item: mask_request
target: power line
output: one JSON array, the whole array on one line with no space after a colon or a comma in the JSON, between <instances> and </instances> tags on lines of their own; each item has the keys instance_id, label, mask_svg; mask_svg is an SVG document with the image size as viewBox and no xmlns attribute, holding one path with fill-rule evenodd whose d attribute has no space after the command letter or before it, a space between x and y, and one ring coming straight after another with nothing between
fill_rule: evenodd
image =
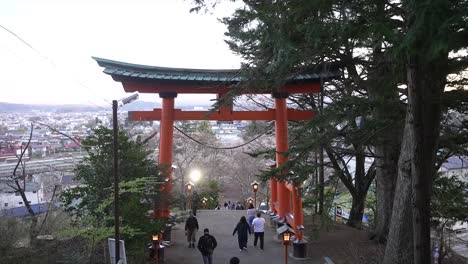
<instances>
[{"instance_id":1,"label":"power line","mask_svg":"<svg viewBox=\"0 0 468 264\"><path fill-rule=\"evenodd\" d=\"M87 100L88 102L89 103L93 105L106 111L109 111L111 109L107 109L103 107L96 104L89 100Z\"/></svg>"},{"instance_id":2,"label":"power line","mask_svg":"<svg viewBox=\"0 0 468 264\"><path fill-rule=\"evenodd\" d=\"M48 57L44 55L37 49L27 42L17 34L16 33L0 24L0 27L12 35L16 38L22 43L28 47L32 50L38 55L49 63L54 69L58 69L56 64L53 60ZM74 82L78 85L85 88L95 96L103 100L110 105L112 105L110 101L94 93L92 89L84 84L80 81L72 76L70 76L73 82Z\"/></svg>"},{"instance_id":3,"label":"power line","mask_svg":"<svg viewBox=\"0 0 468 264\"><path fill-rule=\"evenodd\" d=\"M184 132L176 126L174 126L175 129L188 138L197 143L208 148L220 150L227 150L239 148L249 144L269 132L270 131L265 131L256 137L255 137L247 142L240 145L229 147L219 147L211 146L206 143L200 141L192 137Z\"/></svg>"},{"instance_id":4,"label":"power line","mask_svg":"<svg viewBox=\"0 0 468 264\"><path fill-rule=\"evenodd\" d=\"M22 38L12 31L0 24L0 27L14 36L24 44L40 55L41 55L39 51L34 48L34 47L24 40Z\"/></svg>"}]
</instances>

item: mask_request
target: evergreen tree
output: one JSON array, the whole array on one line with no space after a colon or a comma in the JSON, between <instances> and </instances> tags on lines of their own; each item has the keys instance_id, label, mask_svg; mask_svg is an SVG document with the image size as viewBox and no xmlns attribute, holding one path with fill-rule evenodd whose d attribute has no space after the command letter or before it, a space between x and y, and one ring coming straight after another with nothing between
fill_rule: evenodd
<instances>
[{"instance_id":1,"label":"evergreen tree","mask_svg":"<svg viewBox=\"0 0 468 264\"><path fill-rule=\"evenodd\" d=\"M445 234L445 228L453 225L458 221L462 222L468 220L468 196L466 195L468 184L458 179L459 175L454 175L451 177L445 177L439 173L434 180L434 191L431 200L431 212L432 222L437 231L439 241L435 243L439 245L439 256L438 263L442 263L443 259L448 253L448 247L446 247Z\"/></svg>"},{"instance_id":2,"label":"evergreen tree","mask_svg":"<svg viewBox=\"0 0 468 264\"><path fill-rule=\"evenodd\" d=\"M377 200L381 212L378 216L387 216L378 220L382 227L388 226L392 200L396 171L388 168L396 168L396 158L398 154L402 115L398 98L397 84L401 77L398 67L391 59L392 51L392 40L397 39L398 31L392 28L391 12L387 16L380 6L368 6L339 1L278 1L274 3L246 1L246 8L239 10L231 17L224 20L229 29L228 36L231 49L242 55L247 62L242 66L251 81L246 86L262 89L279 87L291 76L304 72L317 71L326 71L327 65L333 65L329 71L339 66L344 73L325 83L328 87L324 94L327 101L325 108L334 109L321 114L322 121L313 120L309 125L315 128L315 133L302 135L302 139L295 143L299 146L306 146L309 150L316 149L319 144L326 144L325 148L333 167L353 195L353 206L349 225L360 226L366 193L370 184L377 174L380 199ZM375 171L364 171L365 156L373 155L366 150L371 146L375 147L376 161ZM357 162L356 176L344 169L346 156L353 157ZM307 96L295 100L301 103L301 107L317 109L318 103ZM387 135L377 141L376 133ZM384 237L387 231L382 228L380 236ZM296 149L303 152L307 150L300 147ZM362 125L357 125L356 120L362 121ZM382 73L392 73L391 77ZM382 45L383 40L386 40L386 45Z\"/></svg>"},{"instance_id":3,"label":"evergreen tree","mask_svg":"<svg viewBox=\"0 0 468 264\"><path fill-rule=\"evenodd\" d=\"M293 75L311 70L324 63L336 63L343 71L342 77L331 82L327 88L333 92L342 91L344 101L360 96L371 105L371 115L360 111L358 115L374 122L375 139L370 141L377 155L377 179L378 213L378 225L384 226L391 222L384 263L430 263L430 202L440 127L442 99L446 86L462 89L467 85L466 77L459 73L466 71L468 63L466 52L468 35L466 30L468 9L468 2L464 0L447 1L443 0L425 1L414 0L400 1L365 0L359 1L317 1L243 1L246 5L224 21L228 26L228 43L233 51L241 55L245 62L242 67L247 80L252 80L245 87L274 91ZM381 228L378 232L379 239L385 240L387 230ZM406 119L402 118L401 106L406 106ZM196 0L200 7L206 7L206 1ZM345 125L352 125L352 118L347 119ZM357 110L355 105L345 110ZM394 196L395 189L400 195Z\"/></svg>"},{"instance_id":4,"label":"evergreen tree","mask_svg":"<svg viewBox=\"0 0 468 264\"><path fill-rule=\"evenodd\" d=\"M83 227L101 231L100 240L112 235L114 223L113 212L113 177L112 173L113 163L113 148L112 143L113 133L111 129L101 126L94 129L92 135L86 138L81 142L88 152L89 156L84 158L76 168L76 179L82 185L64 191L61 197L66 209L72 214L79 217L78 234L82 235ZM128 242L137 241L141 242L143 237L147 237L158 228L159 219L155 219L147 212L153 209L153 203L155 199L162 199L159 189L159 185L162 181L162 176L158 172L155 162L147 157L149 153L144 146L130 140L125 131L119 130L118 138L120 188L119 192L120 204L120 218L123 238Z\"/></svg>"}]
</instances>

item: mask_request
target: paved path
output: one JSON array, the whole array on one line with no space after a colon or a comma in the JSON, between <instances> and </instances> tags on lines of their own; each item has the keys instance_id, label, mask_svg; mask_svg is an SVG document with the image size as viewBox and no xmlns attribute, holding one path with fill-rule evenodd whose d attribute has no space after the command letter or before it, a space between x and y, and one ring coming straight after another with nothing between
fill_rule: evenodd
<instances>
[{"instance_id":1,"label":"paved path","mask_svg":"<svg viewBox=\"0 0 468 264\"><path fill-rule=\"evenodd\" d=\"M253 235L249 237L248 246L248 251L240 252L238 247L237 238L237 234L232 236L233 229L239 220L241 216L246 214L245 210L240 211L232 210L199 210L197 213L200 229L197 235L197 241L204 228L209 228L211 234L216 238L218 245L214 252L213 259L214 264L228 263L231 257L236 256L241 260L240 264L269 264L284 263L284 246L280 243L273 240L275 230L267 226L265 232L265 247L263 253L258 249L253 247ZM189 248L184 234L184 222L174 227L172 234L175 244L165 250L166 264L190 264L203 263L202 257L198 249ZM288 264L304 263L312 263L311 259L304 261L299 261L288 258Z\"/></svg>"}]
</instances>

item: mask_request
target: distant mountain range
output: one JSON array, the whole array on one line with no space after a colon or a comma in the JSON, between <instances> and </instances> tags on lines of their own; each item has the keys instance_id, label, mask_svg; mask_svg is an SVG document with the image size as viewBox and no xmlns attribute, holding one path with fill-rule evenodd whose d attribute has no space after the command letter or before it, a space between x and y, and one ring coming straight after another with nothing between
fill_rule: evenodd
<instances>
[{"instance_id":1,"label":"distant mountain range","mask_svg":"<svg viewBox=\"0 0 468 264\"><path fill-rule=\"evenodd\" d=\"M56 105L48 105L26 104L19 104L0 102L0 112L30 112L34 111L53 112L87 112L102 111L106 109L110 111L112 110L111 105L107 106L103 106L83 105L78 104ZM161 107L160 103L152 102L140 101L136 101L126 105L122 106L119 110L127 111L150 110ZM177 108L188 109L192 109L196 106L192 105L184 105ZM195 105L198 107L210 108L208 103L203 105Z\"/></svg>"},{"instance_id":2,"label":"distant mountain range","mask_svg":"<svg viewBox=\"0 0 468 264\"><path fill-rule=\"evenodd\" d=\"M0 112L29 112L34 111L57 112L78 112L95 111L102 110L99 106L73 104L67 105L48 105L26 104L22 104L8 103L0 102Z\"/></svg>"}]
</instances>

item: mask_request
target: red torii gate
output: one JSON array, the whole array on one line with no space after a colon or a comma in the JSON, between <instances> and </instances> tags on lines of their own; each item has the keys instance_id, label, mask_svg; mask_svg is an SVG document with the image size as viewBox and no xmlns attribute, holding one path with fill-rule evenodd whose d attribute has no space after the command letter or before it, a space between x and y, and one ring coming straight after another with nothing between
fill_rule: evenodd
<instances>
[{"instance_id":1,"label":"red torii gate","mask_svg":"<svg viewBox=\"0 0 468 264\"><path fill-rule=\"evenodd\" d=\"M276 166L280 167L287 162L288 142L288 120L309 120L314 116L314 112L287 108L286 101L289 94L300 93L318 93L320 89L320 76L316 74L305 74L294 77L281 88L272 93L275 103L275 108L264 111L233 111L232 104L221 106L217 112L201 111L183 111L174 108L174 99L179 94L216 94L221 99L229 90L231 85L241 81L237 70L212 70L169 68L132 64L93 57L101 67L105 68L104 73L111 75L114 80L122 83L125 92L158 93L162 100L162 109L155 109L151 111L134 111L130 113L132 121L139 121L160 120L159 165L166 170L168 180L164 190L170 193L172 184L172 162L173 124L174 120L216 120L221 121L244 120L275 120L276 142ZM296 242L304 244L303 235L303 223L302 202L299 186L271 178L270 183L271 198L270 203L270 211L277 213L281 223L286 221L295 229ZM170 207L166 205L156 213L158 216L169 217ZM261 94L258 92L249 92L249 94Z\"/></svg>"}]
</instances>

